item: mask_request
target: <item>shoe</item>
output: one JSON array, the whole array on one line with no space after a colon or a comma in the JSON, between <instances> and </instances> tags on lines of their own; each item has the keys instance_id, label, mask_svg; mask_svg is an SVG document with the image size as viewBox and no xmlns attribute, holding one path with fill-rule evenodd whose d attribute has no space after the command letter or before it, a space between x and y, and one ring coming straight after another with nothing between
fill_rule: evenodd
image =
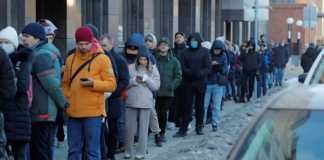
<instances>
[{"instance_id":1,"label":"shoe","mask_svg":"<svg viewBox=\"0 0 324 160\"><path fill-rule=\"evenodd\" d=\"M162 147L162 143L160 139L160 135L158 134L156 134L155 137L155 143L157 147Z\"/></svg>"},{"instance_id":2,"label":"shoe","mask_svg":"<svg viewBox=\"0 0 324 160\"><path fill-rule=\"evenodd\" d=\"M124 157L124 159L131 159L131 155L129 154L125 154Z\"/></svg>"},{"instance_id":3,"label":"shoe","mask_svg":"<svg viewBox=\"0 0 324 160\"><path fill-rule=\"evenodd\" d=\"M135 160L143 160L144 158L144 156L141 156L137 155L136 157L135 155Z\"/></svg>"},{"instance_id":4,"label":"shoe","mask_svg":"<svg viewBox=\"0 0 324 160\"><path fill-rule=\"evenodd\" d=\"M240 98L238 102L241 103L245 103L245 102L244 98Z\"/></svg>"},{"instance_id":5,"label":"shoe","mask_svg":"<svg viewBox=\"0 0 324 160\"><path fill-rule=\"evenodd\" d=\"M162 143L166 143L167 141L164 134L163 134L161 135L160 136L160 140Z\"/></svg>"},{"instance_id":6,"label":"shoe","mask_svg":"<svg viewBox=\"0 0 324 160\"><path fill-rule=\"evenodd\" d=\"M212 127L212 131L215 132L217 131L217 125L213 125Z\"/></svg>"},{"instance_id":7,"label":"shoe","mask_svg":"<svg viewBox=\"0 0 324 160\"><path fill-rule=\"evenodd\" d=\"M180 138L188 136L187 135L187 133L185 132L179 132L181 131L178 132L174 135L172 136L175 138Z\"/></svg>"},{"instance_id":8,"label":"shoe","mask_svg":"<svg viewBox=\"0 0 324 160\"><path fill-rule=\"evenodd\" d=\"M198 129L196 131L197 136L198 135L204 135L203 130L202 132L202 128Z\"/></svg>"},{"instance_id":9,"label":"shoe","mask_svg":"<svg viewBox=\"0 0 324 160\"><path fill-rule=\"evenodd\" d=\"M167 128L168 130L172 130L172 129L176 128L176 124L172 122L168 122L167 124Z\"/></svg>"},{"instance_id":10,"label":"shoe","mask_svg":"<svg viewBox=\"0 0 324 160\"><path fill-rule=\"evenodd\" d=\"M115 150L115 153L121 153L125 152L125 146L123 144L119 144L121 145Z\"/></svg>"}]
</instances>

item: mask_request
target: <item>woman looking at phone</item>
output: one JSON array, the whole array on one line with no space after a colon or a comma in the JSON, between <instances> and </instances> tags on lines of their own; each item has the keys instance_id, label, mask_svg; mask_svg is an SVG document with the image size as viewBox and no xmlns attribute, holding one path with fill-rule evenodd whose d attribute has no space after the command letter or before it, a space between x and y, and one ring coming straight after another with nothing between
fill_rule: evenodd
<instances>
[{"instance_id":1,"label":"woman looking at phone","mask_svg":"<svg viewBox=\"0 0 324 160\"><path fill-rule=\"evenodd\" d=\"M153 96L152 91L157 91L160 86L160 76L158 71L156 67L151 64L149 60L149 54L144 52L145 53L140 53L136 61L135 65L130 66L129 70L130 74L130 83L128 87L128 98L126 102L126 146L125 159L132 158L134 154L136 159L143 159L146 152L147 146L148 132L151 110L154 106L154 100ZM138 129L139 131L139 144L137 145L135 154L133 153L134 135Z\"/></svg>"}]
</instances>

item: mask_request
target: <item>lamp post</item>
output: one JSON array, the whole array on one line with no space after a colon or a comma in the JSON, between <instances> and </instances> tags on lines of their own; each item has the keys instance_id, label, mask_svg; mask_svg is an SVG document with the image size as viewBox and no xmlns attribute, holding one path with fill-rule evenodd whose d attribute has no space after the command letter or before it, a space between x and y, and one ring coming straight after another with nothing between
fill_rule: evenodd
<instances>
[{"instance_id":1,"label":"lamp post","mask_svg":"<svg viewBox=\"0 0 324 160\"><path fill-rule=\"evenodd\" d=\"M297 35L297 48L296 52L298 52L295 54L299 55L300 53L300 44L301 38L301 34L298 30ZM302 27L303 25L303 21L301 20L297 20L296 23L297 28L298 27Z\"/></svg>"},{"instance_id":2,"label":"lamp post","mask_svg":"<svg viewBox=\"0 0 324 160\"><path fill-rule=\"evenodd\" d=\"M292 33L291 35L292 30L292 26L294 22L294 19L292 17L288 17L287 19L288 29L288 42L287 40L288 44L288 53L290 56L291 52L290 54L291 50L291 43Z\"/></svg>"}]
</instances>

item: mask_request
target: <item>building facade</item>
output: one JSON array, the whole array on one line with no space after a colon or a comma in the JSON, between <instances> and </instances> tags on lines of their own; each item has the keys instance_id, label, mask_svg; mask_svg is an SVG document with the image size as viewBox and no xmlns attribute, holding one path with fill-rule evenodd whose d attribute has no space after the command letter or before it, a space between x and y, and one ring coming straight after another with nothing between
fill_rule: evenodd
<instances>
[{"instance_id":1,"label":"building facade","mask_svg":"<svg viewBox=\"0 0 324 160\"><path fill-rule=\"evenodd\" d=\"M116 39L116 43L122 43L128 35L134 32L139 32L145 34L150 32L155 33L158 37L163 36L168 36L172 41L174 33L180 31L189 34L193 32L201 32L205 40L214 40L216 36L223 36L223 25L221 15L221 0L90 0L8 0L0 0L0 28L10 25L16 28L20 32L25 24L44 18L51 20L59 29L56 38L55 42L64 54L68 50L74 47L74 32L76 28L84 24L91 23L98 27L100 34L109 33Z\"/></svg>"}]
</instances>

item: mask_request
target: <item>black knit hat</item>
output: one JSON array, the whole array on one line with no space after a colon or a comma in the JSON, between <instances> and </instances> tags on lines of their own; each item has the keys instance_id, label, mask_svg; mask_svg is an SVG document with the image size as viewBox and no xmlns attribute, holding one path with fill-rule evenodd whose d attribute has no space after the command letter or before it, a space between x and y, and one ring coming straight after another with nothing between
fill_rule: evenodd
<instances>
[{"instance_id":1,"label":"black knit hat","mask_svg":"<svg viewBox=\"0 0 324 160\"><path fill-rule=\"evenodd\" d=\"M37 23L28 23L30 24L26 25L22 31L22 34L27 34L32 36L41 40L46 40L46 36L44 28L39 24Z\"/></svg>"}]
</instances>

